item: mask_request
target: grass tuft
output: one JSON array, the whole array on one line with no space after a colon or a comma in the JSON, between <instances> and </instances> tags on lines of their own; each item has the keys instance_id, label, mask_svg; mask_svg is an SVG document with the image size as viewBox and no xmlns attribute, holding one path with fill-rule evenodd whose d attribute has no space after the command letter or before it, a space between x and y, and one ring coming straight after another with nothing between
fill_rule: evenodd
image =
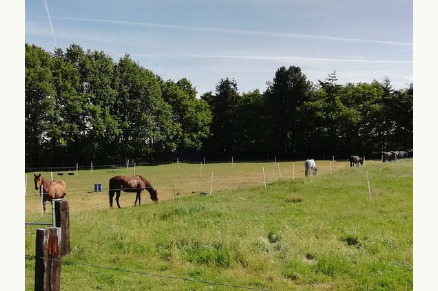
<instances>
[{"instance_id":1,"label":"grass tuft","mask_svg":"<svg viewBox=\"0 0 438 291\"><path fill-rule=\"evenodd\" d=\"M292 195L294 196L291 196L286 198L286 202L291 203L299 203L304 201L303 197Z\"/></svg>"},{"instance_id":2,"label":"grass tuft","mask_svg":"<svg viewBox=\"0 0 438 291\"><path fill-rule=\"evenodd\" d=\"M343 237L339 240L343 242L344 242L349 246L355 246L359 245L359 241L357 237L353 235L347 235Z\"/></svg>"},{"instance_id":3,"label":"grass tuft","mask_svg":"<svg viewBox=\"0 0 438 291\"><path fill-rule=\"evenodd\" d=\"M282 233L277 233L273 231L270 231L267 236L268 239L270 243L276 243L280 241L282 237L281 234Z\"/></svg>"}]
</instances>

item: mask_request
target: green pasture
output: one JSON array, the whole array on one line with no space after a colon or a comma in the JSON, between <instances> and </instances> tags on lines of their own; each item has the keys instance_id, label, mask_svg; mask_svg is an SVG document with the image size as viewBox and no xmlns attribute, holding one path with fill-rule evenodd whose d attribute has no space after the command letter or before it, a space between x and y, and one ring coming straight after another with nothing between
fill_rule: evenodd
<instances>
[{"instance_id":1,"label":"green pasture","mask_svg":"<svg viewBox=\"0 0 438 291\"><path fill-rule=\"evenodd\" d=\"M304 162L209 164L185 164L173 164L150 167L136 167L136 173L145 176L159 192L160 203L152 203L146 190L142 195L142 205L134 207L135 194L125 193L121 195L121 209L109 209L107 186L109 178L117 174L132 175L134 168L83 170L76 175L53 176L67 181L70 210L71 253L62 258L61 277L61 290L237 290L241 289L270 290L413 290L413 171L412 158L390 163L369 160L364 167L349 168L347 161L317 161L320 170L317 177L304 177ZM33 173L27 173L25 221L50 221L50 213L42 215L37 192L33 187ZM25 226L25 264L26 290L34 290L35 226ZM103 193L93 192L95 183L103 183ZM265 190L262 167L268 183ZM371 192L368 191L367 172L369 179ZM42 175L50 178L50 171Z\"/></svg>"},{"instance_id":2,"label":"green pasture","mask_svg":"<svg viewBox=\"0 0 438 291\"><path fill-rule=\"evenodd\" d=\"M111 177L118 175L141 175L148 179L154 188L158 190L158 195L160 201L190 196L204 192L210 194L210 190L214 192L256 185L264 187L263 174L264 168L267 184L282 179L296 179L304 177L304 161L291 162L241 163L216 163L196 164L178 163L157 166L123 167L111 169L89 170L80 170L77 175L75 171L66 171L25 173L27 177L26 194L26 213L33 212L41 212L41 205L38 191L34 189L33 175L41 173L46 179L60 179L66 181L68 193L66 198L69 202L72 211L80 210L105 209L109 208L108 195L108 182ZM318 175L330 174L336 169L349 166L347 162L316 161L319 169ZM134 206L135 194L122 192L120 202L122 207ZM143 191L142 196L142 204L151 203L148 191ZM94 192L95 183L102 183L103 192ZM376 163L374 160L368 163ZM75 175L67 175L71 172Z\"/></svg>"}]
</instances>

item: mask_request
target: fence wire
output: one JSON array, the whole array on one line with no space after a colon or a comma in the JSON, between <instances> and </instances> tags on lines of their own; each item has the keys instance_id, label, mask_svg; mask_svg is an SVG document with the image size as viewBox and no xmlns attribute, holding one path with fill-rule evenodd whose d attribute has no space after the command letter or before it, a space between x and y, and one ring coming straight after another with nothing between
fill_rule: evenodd
<instances>
[{"instance_id":1,"label":"fence wire","mask_svg":"<svg viewBox=\"0 0 438 291\"><path fill-rule=\"evenodd\" d=\"M159 274L143 271L136 271L115 267L100 266L91 264L76 262L70 262L69 260L68 265L74 265L94 268L97 269L108 270L127 273L139 275L143 275L151 277L184 281L199 283L214 286L220 286L233 288L238 289L253 290L257 290L270 291L267 289L263 289L251 287L237 285L224 283L214 282L207 281L181 277L176 276L172 275L165 275ZM32 255L25 255L26 259L43 259L51 261L60 261L62 265L62 259L54 259L41 257L37 257Z\"/></svg>"}]
</instances>

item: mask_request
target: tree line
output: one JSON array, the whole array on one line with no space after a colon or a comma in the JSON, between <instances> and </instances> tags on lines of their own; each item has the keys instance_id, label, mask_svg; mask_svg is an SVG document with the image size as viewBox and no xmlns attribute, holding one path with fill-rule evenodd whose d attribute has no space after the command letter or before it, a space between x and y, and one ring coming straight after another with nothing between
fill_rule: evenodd
<instances>
[{"instance_id":1,"label":"tree line","mask_svg":"<svg viewBox=\"0 0 438 291\"><path fill-rule=\"evenodd\" d=\"M210 160L228 160L232 157L240 159L289 159L345 157L353 154L377 158L382 151L413 149L413 83L400 90L393 89L389 77L380 82L337 84L336 71L331 72L326 79L312 84L298 66L279 67L263 93L258 90L240 93L235 79L226 78L219 80L214 92L206 92L198 98L196 89L186 77L179 80L163 80L160 76L141 66L127 54L116 62L102 51L83 50L78 44L73 44L64 51L58 47L52 52L48 52L37 46L25 43L25 143L26 165L37 166L60 166L78 163L112 164L125 163L126 159L153 164L182 160L194 160L206 157Z\"/></svg>"}]
</instances>

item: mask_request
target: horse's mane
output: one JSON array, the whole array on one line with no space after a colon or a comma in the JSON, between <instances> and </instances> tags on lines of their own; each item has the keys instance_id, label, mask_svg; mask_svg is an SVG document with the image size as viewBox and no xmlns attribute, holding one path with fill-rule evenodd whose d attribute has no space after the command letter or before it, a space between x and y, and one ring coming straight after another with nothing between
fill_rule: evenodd
<instances>
[{"instance_id":1,"label":"horse's mane","mask_svg":"<svg viewBox=\"0 0 438 291\"><path fill-rule=\"evenodd\" d=\"M50 187L50 186L52 183L52 181L41 176L41 185L43 185L43 187Z\"/></svg>"},{"instance_id":2,"label":"horse's mane","mask_svg":"<svg viewBox=\"0 0 438 291\"><path fill-rule=\"evenodd\" d=\"M152 187L150 182L145 178L143 176L137 175L135 176L137 177L145 183L145 189L153 189L153 187Z\"/></svg>"}]
</instances>

